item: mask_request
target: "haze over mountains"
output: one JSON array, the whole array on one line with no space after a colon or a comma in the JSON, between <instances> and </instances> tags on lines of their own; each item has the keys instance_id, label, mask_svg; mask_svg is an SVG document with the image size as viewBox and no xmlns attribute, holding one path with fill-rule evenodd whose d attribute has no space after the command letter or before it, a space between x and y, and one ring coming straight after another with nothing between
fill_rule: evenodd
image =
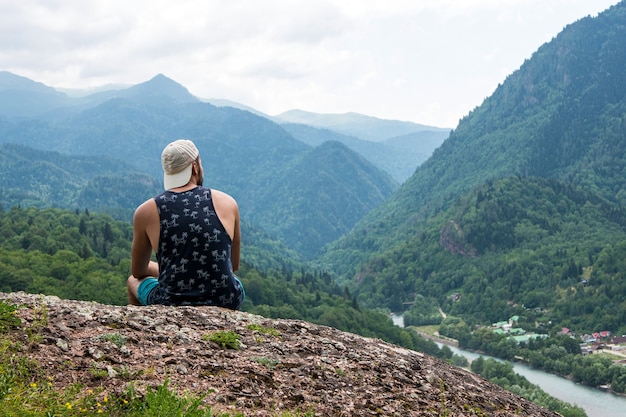
<instances>
[{"instance_id":1,"label":"haze over mountains","mask_svg":"<svg viewBox=\"0 0 626 417\"><path fill-rule=\"evenodd\" d=\"M119 90L103 91L82 97L71 97L42 84L7 72L0 72L0 143L19 144L23 147L3 146L1 155L5 162L0 165L0 177L4 177L5 205L22 204L41 206L84 207L116 213L130 212L135 206L155 193L162 174L159 161L161 149L170 141L179 137L191 137L200 148L207 179L213 187L226 190L235 196L240 204L244 220L259 226L306 257L311 257L324 245L345 233L367 212L390 196L393 191L447 136L448 131L404 122L386 121L360 115L372 125L398 126L389 133L417 131L417 137L391 140L388 145L301 124L281 126L271 118L231 107L216 107L195 97L184 87L161 74L144 83ZM20 181L28 158L39 161L35 166L40 174L25 182ZM91 159L92 170L86 172L73 166L72 160L64 161L62 155ZM354 126L353 115L337 116L346 126ZM25 147L56 153L30 152ZM97 192L100 197L85 201L84 196L93 196ZM421 134L431 135L422 141ZM392 157L402 153L403 159ZM309 128L307 136L300 133ZM143 175L149 178L137 181Z\"/></svg>"}]
</instances>

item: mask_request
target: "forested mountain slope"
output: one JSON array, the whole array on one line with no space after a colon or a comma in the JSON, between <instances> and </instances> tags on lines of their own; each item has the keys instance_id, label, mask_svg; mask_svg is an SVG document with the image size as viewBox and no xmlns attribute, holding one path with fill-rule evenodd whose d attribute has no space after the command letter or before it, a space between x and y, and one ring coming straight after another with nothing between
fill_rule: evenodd
<instances>
[{"instance_id":1,"label":"forested mountain slope","mask_svg":"<svg viewBox=\"0 0 626 417\"><path fill-rule=\"evenodd\" d=\"M287 169L275 172L276 178L271 187L266 187L264 195L259 195L256 203L257 207L275 207L272 211L265 210L261 213L253 212L247 214L253 221L267 230L276 230L279 238L289 247L310 257L328 242L329 238L336 239L347 232L376 205L390 196L394 182L387 174L372 171L371 164L361 157L355 157L353 152L340 142L326 142L294 159ZM277 198L283 199L280 205L273 202Z\"/></svg>"},{"instance_id":2,"label":"forested mountain slope","mask_svg":"<svg viewBox=\"0 0 626 417\"><path fill-rule=\"evenodd\" d=\"M423 130L389 138L383 141L376 141L366 140L344 134L325 128L319 128L304 124L290 123L284 123L280 125L297 139L312 146L317 146L327 141L339 141L358 153L390 175L398 184L403 182L412 175L417 167L426 160L448 135L446 131Z\"/></svg>"},{"instance_id":3,"label":"forested mountain slope","mask_svg":"<svg viewBox=\"0 0 626 417\"><path fill-rule=\"evenodd\" d=\"M325 114L293 110L274 116L270 116L242 104L226 100L210 99L206 101L217 106L227 106L249 111L276 122L297 139L312 146L316 146L328 141L338 141L344 144L390 175L397 182L402 183L413 174L415 168L425 161L440 144L447 138L451 129L424 125L406 121L382 119L357 113Z\"/></svg>"},{"instance_id":4,"label":"forested mountain slope","mask_svg":"<svg viewBox=\"0 0 626 417\"><path fill-rule=\"evenodd\" d=\"M626 212L598 196L562 182L534 177L510 177L487 183L460 199L448 209L430 219L424 229L399 246L371 257L359 273L353 292L365 306L385 306L399 312L419 294L440 306L449 314L462 317L470 323L494 323L518 315L534 326L539 322L545 331L559 331L565 327L587 332L607 330L620 334L626 332L626 310L622 307L626 291ZM409 314L421 314L422 304L409 309ZM437 324L443 318L437 312Z\"/></svg>"},{"instance_id":5,"label":"forested mountain slope","mask_svg":"<svg viewBox=\"0 0 626 417\"><path fill-rule=\"evenodd\" d=\"M147 195L159 192L162 187L159 181L150 176L140 173L130 165L109 157L70 156L56 152L37 150L26 146L14 144L0 144L0 191L2 195L1 205L7 209L16 205L42 207L88 208L94 211L105 212L130 222L135 207L145 201Z\"/></svg>"},{"instance_id":6,"label":"forested mountain slope","mask_svg":"<svg viewBox=\"0 0 626 417\"><path fill-rule=\"evenodd\" d=\"M626 84L624 80L626 64L626 3L622 2L595 18L588 17L566 27L555 39L544 45L487 98L484 103L462 119L450 136L399 190L388 202L370 213L349 235L330 247L324 261L334 265L343 264L341 272L353 274L357 265L371 253L398 245L421 229L428 218L446 208L462 195L491 179L513 175L536 176L559 179L599 193L606 198L620 204L625 204L626 158Z\"/></svg>"},{"instance_id":7,"label":"forested mountain slope","mask_svg":"<svg viewBox=\"0 0 626 417\"><path fill-rule=\"evenodd\" d=\"M317 144L330 140L335 140L343 143L392 176L397 182L402 183L413 174L417 166L424 162L432 153L449 135L451 129L422 125L411 122L392 120L385 120L356 113L332 114L324 114L307 112L300 110L292 110L274 117L280 124L296 138L306 143Z\"/></svg>"},{"instance_id":8,"label":"forested mountain slope","mask_svg":"<svg viewBox=\"0 0 626 417\"><path fill-rule=\"evenodd\" d=\"M572 189L585 196L578 209L570 213L583 228L569 227L562 229L558 243L568 242L563 248L568 257L578 249L575 264L598 271L597 256L603 247L621 247L623 224L600 227L584 210L601 204L606 213L620 213L626 201L626 83L624 79L626 64L626 3L622 2L596 17L583 19L568 26L552 41L542 46L481 105L464 118L450 136L385 205L374 210L345 237L329 247L320 264L343 274L342 278L359 294L359 298L398 309L398 302L407 301L422 288L422 279L430 278L440 283L431 295L442 297L460 291L480 298L491 285L469 287L476 260L488 257L492 265L479 273L488 283L516 265L508 251L497 251L499 235L477 234L476 229L492 230L491 218L486 215L472 226L473 234L462 226L455 233L479 236L484 240L484 251L452 254L440 243L440 237L454 230L450 225L455 216L442 214L454 204L461 205L472 199L470 192L500 178L520 176L518 194L507 195L512 207L525 207L529 183L526 177L541 177L558 181L560 185L540 199L555 200L565 198L564 190ZM548 287L538 284L547 277L561 277L564 268L550 259L551 266L537 274L523 268L516 273L517 279L528 283L526 289L543 288L550 298L558 290L558 279L550 281ZM509 223L509 231L523 232L538 239L555 225L525 228L525 219L514 218L515 211L504 211L501 221ZM564 256L548 243L534 249L538 252L525 260L532 265L536 256L552 258ZM570 300L566 297L541 301L541 306L552 305L556 309L564 308ZM509 252L528 250L523 243L508 235ZM420 239L434 251L426 257L420 251ZM437 215L441 215L438 231L427 233ZM440 270L457 276L451 281L441 282ZM491 309L475 300L471 304L476 312ZM541 216L549 220L555 213L541 209ZM513 301L505 294L498 294L491 299ZM363 277L372 277L379 287L374 289ZM608 316L608 306L600 303L598 307ZM595 242L595 249L583 250L591 241ZM619 286L617 296L623 299L624 291ZM576 274L574 280L579 281L583 274ZM564 201L566 207L574 202Z\"/></svg>"}]
</instances>

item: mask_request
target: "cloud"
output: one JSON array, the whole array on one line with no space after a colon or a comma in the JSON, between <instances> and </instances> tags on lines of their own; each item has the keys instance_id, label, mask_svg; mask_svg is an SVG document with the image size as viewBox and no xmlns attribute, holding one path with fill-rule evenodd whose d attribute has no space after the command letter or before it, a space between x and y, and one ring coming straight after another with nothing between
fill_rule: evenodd
<instances>
[{"instance_id":1,"label":"cloud","mask_svg":"<svg viewBox=\"0 0 626 417\"><path fill-rule=\"evenodd\" d=\"M395 0L388 2L372 0L107 0L0 0L0 69L11 71L55 87L86 88L109 84L131 84L144 82L160 72L181 83L197 96L231 99L272 114L295 108L321 112L359 112L379 117L412 120L420 123L451 127L481 101L544 42L548 41L566 25L587 14L600 12L618 0L472 0Z\"/></svg>"}]
</instances>

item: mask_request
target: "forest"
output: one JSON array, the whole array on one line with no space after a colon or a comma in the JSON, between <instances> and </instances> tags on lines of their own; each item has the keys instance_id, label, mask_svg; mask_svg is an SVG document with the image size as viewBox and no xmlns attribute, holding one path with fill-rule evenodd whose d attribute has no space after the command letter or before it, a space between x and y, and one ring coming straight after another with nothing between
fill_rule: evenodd
<instances>
[{"instance_id":1,"label":"forest","mask_svg":"<svg viewBox=\"0 0 626 417\"><path fill-rule=\"evenodd\" d=\"M626 292L626 222L623 209L596 195L559 181L537 178L511 177L487 183L467 194L447 210L432 218L427 226L401 246L371 257L369 262L358 273L358 280L345 282L363 306L385 306L394 311L405 311L405 323L413 325L438 324L444 318L437 312L440 306L447 314L462 317L470 324L488 324L507 319L514 315L522 316L542 333L553 334L567 326L581 333L607 330L617 334L626 334L626 313L623 296Z\"/></svg>"}]
</instances>

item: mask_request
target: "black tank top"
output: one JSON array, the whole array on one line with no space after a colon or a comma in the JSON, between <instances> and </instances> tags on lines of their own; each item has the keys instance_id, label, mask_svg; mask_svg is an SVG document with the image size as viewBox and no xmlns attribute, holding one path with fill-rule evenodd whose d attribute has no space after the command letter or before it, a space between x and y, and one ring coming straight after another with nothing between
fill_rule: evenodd
<instances>
[{"instance_id":1,"label":"black tank top","mask_svg":"<svg viewBox=\"0 0 626 417\"><path fill-rule=\"evenodd\" d=\"M232 269L231 256L232 241L215 211L210 188L198 187L181 193L167 191L155 197L160 220L160 233L157 259L159 266L159 284L149 297L149 303L171 305L214 305L235 309L239 308L243 300L241 284L235 277Z\"/></svg>"}]
</instances>

